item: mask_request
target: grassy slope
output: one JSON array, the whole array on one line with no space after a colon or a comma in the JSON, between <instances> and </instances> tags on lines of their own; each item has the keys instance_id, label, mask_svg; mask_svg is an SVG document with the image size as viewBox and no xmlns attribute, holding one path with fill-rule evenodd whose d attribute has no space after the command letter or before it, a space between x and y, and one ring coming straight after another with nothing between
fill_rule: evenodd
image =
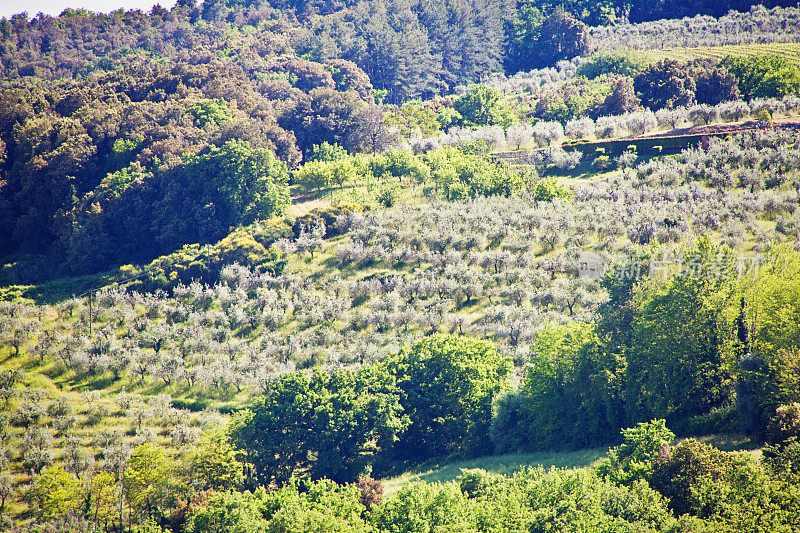
<instances>
[{"instance_id":1,"label":"grassy slope","mask_svg":"<svg viewBox=\"0 0 800 533\"><path fill-rule=\"evenodd\" d=\"M222 407L230 408L243 405L251 395L245 391L222 397L209 397L167 386L155 379L142 384L135 376L114 382L107 375L93 378L79 377L70 372L61 372L53 361L40 362L25 354L24 346L19 357L13 357L11 348L0 346L0 368L25 368L28 388L40 387L51 392L52 396L67 395L74 409L78 424L68 433L79 438L81 444L99 461L102 449L95 443L95 436L104 431L118 430L124 443L135 444L137 440L135 409L123 410L116 401L122 392L141 394L143 399L164 393L172 394L173 399L188 402L199 399L206 400L212 411L204 413L185 413L186 417L180 421L199 429L211 418L222 423L229 418L215 411ZM562 453L515 454L456 461L444 459L428 463L386 480L385 485L388 493L396 492L406 483L451 481L460 475L462 469L479 468L498 473L509 474L525 466L564 467L588 468L605 453L605 448ZM335 259L337 246L347 240L346 235L325 241L325 248L311 257L292 257L285 271L321 283L335 279L348 280L363 279L377 274L388 275L410 274L409 267L391 268L381 264L362 268L340 267ZM26 295L38 295L43 302L53 302L77 292L73 287L89 282L96 283L106 278L99 277L94 279L61 280L44 285L23 288ZM154 432L156 443L172 448L171 432L179 420L152 419L145 422L145 427ZM568 175L555 176L562 184L576 179L591 180L608 180L619 174L619 169L600 174L594 173L584 164ZM740 437L710 437L707 441L724 449L746 448L746 440ZM64 433L56 433L55 462L61 462L66 451ZM311 198L294 206L298 214L307 213L321 198ZM488 303L484 297L460 312L472 315L480 312ZM24 506L14 502L9 512L18 519L26 516ZM58 319L53 307L45 307L44 323L52 324ZM298 330L298 323L291 321L281 328L281 334L289 335ZM29 476L20 473L15 480L18 489L31 480ZM241 338L252 338L260 334L260 327L243 333ZM14 427L13 432L20 435L24 430ZM102 405L103 416L97 420ZM137 310L136 314L141 316L144 310ZM88 395L93 390L97 395Z\"/></svg>"},{"instance_id":2,"label":"grassy slope","mask_svg":"<svg viewBox=\"0 0 800 533\"><path fill-rule=\"evenodd\" d=\"M454 461L446 459L428 462L412 468L401 474L384 480L384 489L387 494L394 494L408 483L426 482L430 483L441 482L445 483L455 480L465 469L480 469L499 474L510 475L526 467L541 466L545 468L593 468L606 456L607 448L598 448L563 452L540 452L524 454L509 454ZM759 458L762 450L747 436L735 434L731 435L717 434L697 438L702 442L726 451L746 451Z\"/></svg>"},{"instance_id":3,"label":"grassy slope","mask_svg":"<svg viewBox=\"0 0 800 533\"><path fill-rule=\"evenodd\" d=\"M527 466L542 466L546 468L584 468L593 466L605 455L606 449L588 449L568 452L541 452L526 454L512 454L482 457L473 459L453 461L443 460L429 462L411 469L400 475L384 480L384 488L387 494L395 493L408 483L423 482L448 482L457 478L461 473L462 469L481 469L500 474L509 475Z\"/></svg>"},{"instance_id":4,"label":"grassy slope","mask_svg":"<svg viewBox=\"0 0 800 533\"><path fill-rule=\"evenodd\" d=\"M54 362L37 363L27 356L13 357L9 347L0 346L0 368L24 368L27 374L27 387L40 387L56 395L67 395L74 408L78 424L68 433L79 438L82 445L95 450L95 459L100 459L100 450L92 444L97 433L116 429L123 433L123 442L135 443L135 421L132 413L119 407L115 401L126 385L129 392L139 393L145 398L164 392L171 392L176 399L191 400L193 395L180 394L157 383L139 384L133 379L126 383L98 379L81 380L72 375L59 373ZM515 454L456 461L441 460L422 465L385 481L387 493L394 493L406 483L451 481L461 474L461 469L479 468L498 473L509 474L525 466L564 467L588 468L602 457L606 450L594 449L560 453ZM77 278L67 278L35 286L14 286L0 287L0 299L29 298L40 304L51 304L81 293L92 287L99 287L116 281L117 272ZM318 280L343 279L360 279L381 272L403 273L402 271L378 267L339 270L333 267L336 246L345 240L341 237L326 242L325 250L311 258L298 258L290 262L287 271ZM752 55L770 49L800 62L800 44L783 45L756 45L650 51L654 58L694 59L698 57L722 57L726 55ZM299 199L291 208L290 215L296 217L304 215L314 208L328 205L331 199L346 200L362 188L329 191ZM711 436L704 440L723 449L746 449L751 447L745 438L735 436ZM150 420L147 425L156 433L156 443L169 446L171 442L170 433L175 421ZM568 176L558 176L559 182L577 178L590 179L607 179L617 171L602 175L593 174L585 162ZM236 398L216 399L210 402L213 406L240 405L247 400L247 394L239 394ZM25 517L25 507L13 501L8 509L13 516ZM63 460L65 450L58 445L54 450L57 463ZM18 489L31 479L23 474L15 478ZM195 414L185 424L200 426L201 422ZM289 335L297 326L290 323L283 330ZM96 421L96 414L103 406L104 417ZM486 302L476 302L473 310L483 306ZM228 418L213 413L219 422ZM98 396L88 395L86 391L96 391ZM56 317L46 317L45 321L53 321ZM409 191L413 197L419 191ZM18 427L13 432L23 432Z\"/></svg>"}]
</instances>

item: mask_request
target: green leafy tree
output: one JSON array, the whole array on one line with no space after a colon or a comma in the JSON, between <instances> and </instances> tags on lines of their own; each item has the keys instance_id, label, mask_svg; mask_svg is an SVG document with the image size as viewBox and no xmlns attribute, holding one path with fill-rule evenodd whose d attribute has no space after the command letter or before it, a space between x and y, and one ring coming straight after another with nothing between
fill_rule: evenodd
<instances>
[{"instance_id":1,"label":"green leafy tree","mask_svg":"<svg viewBox=\"0 0 800 533\"><path fill-rule=\"evenodd\" d=\"M516 433L521 449L557 449L592 445L609 441L616 422L612 399L616 385L614 377L618 370L612 357L612 362L605 361L605 354L600 348L593 327L587 324L576 323L567 325L550 325L538 335L534 345L534 356L518 393L518 420L507 430ZM497 426L493 431L497 438L504 430Z\"/></svg>"},{"instance_id":2,"label":"green leafy tree","mask_svg":"<svg viewBox=\"0 0 800 533\"><path fill-rule=\"evenodd\" d=\"M313 146L326 142L340 145L350 150L350 136L358 129L357 111L366 104L354 91L339 92L329 88L315 88L306 95L300 96L296 101L292 101L279 118L279 123L286 129L293 131L297 139L297 146L305 153L311 152Z\"/></svg>"},{"instance_id":3,"label":"green leafy tree","mask_svg":"<svg viewBox=\"0 0 800 533\"><path fill-rule=\"evenodd\" d=\"M251 464L254 478L262 483L286 482L295 474L306 474L315 479L325 477L336 480L354 481L374 459L377 453L391 449L398 434L406 425L393 377L376 367L358 372L346 371L303 373L299 372L287 374L273 384L264 396L255 400L248 409L238 415L232 426L232 435L238 448L245 452L247 462Z\"/></svg>"},{"instance_id":4,"label":"green leafy tree","mask_svg":"<svg viewBox=\"0 0 800 533\"><path fill-rule=\"evenodd\" d=\"M243 481L243 465L237 458L237 453L226 430L216 429L203 434L198 445L191 454L189 460L189 473L191 485L201 490L226 490L238 488Z\"/></svg>"},{"instance_id":5,"label":"green leafy tree","mask_svg":"<svg viewBox=\"0 0 800 533\"><path fill-rule=\"evenodd\" d=\"M508 108L500 101L501 95L498 91L483 84L477 84L466 93L453 101L453 107L461 116L465 125L470 126L492 125L499 124L505 127L514 121L513 116Z\"/></svg>"},{"instance_id":6,"label":"green leafy tree","mask_svg":"<svg viewBox=\"0 0 800 533\"><path fill-rule=\"evenodd\" d=\"M537 202L551 202L556 199L569 200L573 197L573 191L568 187L560 184L553 179L546 179L538 181L534 188L533 193L533 199Z\"/></svg>"},{"instance_id":7,"label":"green leafy tree","mask_svg":"<svg viewBox=\"0 0 800 533\"><path fill-rule=\"evenodd\" d=\"M364 506L361 502L361 490L354 484L340 485L330 480L323 479L315 482L301 484L296 482L288 484L279 490L260 494L268 521L267 531L278 531L288 533L312 533L322 531L328 531L346 533L358 533L372 530L366 521L369 517Z\"/></svg>"},{"instance_id":8,"label":"green leafy tree","mask_svg":"<svg viewBox=\"0 0 800 533\"><path fill-rule=\"evenodd\" d=\"M408 178L414 182L419 183L426 181L430 176L430 169L423 160L407 150L399 149L385 151L385 153L372 156L369 161L369 165L371 172L374 176L386 179L396 179L402 182L404 178Z\"/></svg>"},{"instance_id":9,"label":"green leafy tree","mask_svg":"<svg viewBox=\"0 0 800 533\"><path fill-rule=\"evenodd\" d=\"M649 282L639 284L632 324L631 347L626 352L626 407L630 421L635 422L657 417L666 418L669 423L683 421L729 403L733 396L736 356L733 346L736 340L734 321L736 295L732 256L729 251L715 246L703 238L695 250L688 254L683 265L684 271L663 284L655 278Z\"/></svg>"},{"instance_id":10,"label":"green leafy tree","mask_svg":"<svg viewBox=\"0 0 800 533\"><path fill-rule=\"evenodd\" d=\"M717 105L723 102L736 101L741 97L737 82L736 76L724 67L717 67L715 68L703 69L696 75L696 99L699 104Z\"/></svg>"},{"instance_id":11,"label":"green leafy tree","mask_svg":"<svg viewBox=\"0 0 800 533\"><path fill-rule=\"evenodd\" d=\"M492 162L481 156L464 152L452 147L443 147L425 154L424 160L430 169L432 177L443 196L449 200L457 200L482 195L486 196L497 195L509 196L523 188L524 182L523 176L519 173Z\"/></svg>"},{"instance_id":12,"label":"green leafy tree","mask_svg":"<svg viewBox=\"0 0 800 533\"><path fill-rule=\"evenodd\" d=\"M769 468L773 475L779 479L784 480L797 486L800 482L800 443L796 438L792 437L778 444L765 446L762 450L764 464Z\"/></svg>"},{"instance_id":13,"label":"green leafy tree","mask_svg":"<svg viewBox=\"0 0 800 533\"><path fill-rule=\"evenodd\" d=\"M590 48L590 41L588 29L584 23L578 20L571 14L561 9L557 9L543 20L535 53L539 59L539 66L545 66L554 65L557 61L587 54Z\"/></svg>"},{"instance_id":14,"label":"green leafy tree","mask_svg":"<svg viewBox=\"0 0 800 533\"><path fill-rule=\"evenodd\" d=\"M346 183L357 182L363 179L368 179L371 175L358 158L347 156L330 161L320 160L311 160L303 165L293 173L293 182L309 189L313 188L319 191L321 188L337 184L341 189Z\"/></svg>"},{"instance_id":15,"label":"green leafy tree","mask_svg":"<svg viewBox=\"0 0 800 533\"><path fill-rule=\"evenodd\" d=\"M219 213L229 225L246 224L258 219L265 219L282 214L290 202L287 186L288 172L285 163L278 160L270 150L253 148L245 141L230 140L219 148L212 147L208 153L190 159L185 166L191 188L200 188L198 192L201 198L219 203Z\"/></svg>"},{"instance_id":16,"label":"green leafy tree","mask_svg":"<svg viewBox=\"0 0 800 533\"><path fill-rule=\"evenodd\" d=\"M388 364L397 378L398 387L402 390L402 404L411 422L401 438L401 453L418 457L427 457L451 453L475 454L487 451L489 444L488 433L492 416L492 404L495 397L508 387L512 364L507 358L499 355L491 342L457 336L436 336L419 341L411 347L405 348Z\"/></svg>"},{"instance_id":17,"label":"green leafy tree","mask_svg":"<svg viewBox=\"0 0 800 533\"><path fill-rule=\"evenodd\" d=\"M73 474L64 471L61 467L52 466L42 470L26 493L26 497L32 504L38 519L44 521L63 516L77 509L82 504L82 488L80 480Z\"/></svg>"},{"instance_id":18,"label":"green leafy tree","mask_svg":"<svg viewBox=\"0 0 800 533\"><path fill-rule=\"evenodd\" d=\"M538 2L531 0L524 0L518 4L513 17L507 23L506 31L508 38L506 57L506 68L510 71L530 70L536 65L537 57L530 51L535 49L541 32L541 27L544 17L538 6Z\"/></svg>"},{"instance_id":19,"label":"green leafy tree","mask_svg":"<svg viewBox=\"0 0 800 533\"><path fill-rule=\"evenodd\" d=\"M646 65L646 61L643 55L633 50L598 50L592 54L590 58L578 68L577 74L592 79L596 78L604 74L612 74L634 78Z\"/></svg>"},{"instance_id":20,"label":"green leafy tree","mask_svg":"<svg viewBox=\"0 0 800 533\"><path fill-rule=\"evenodd\" d=\"M309 189L315 189L318 191L330 185L332 180L331 165L331 161L308 161L293 173L292 182Z\"/></svg>"},{"instance_id":21,"label":"green leafy tree","mask_svg":"<svg viewBox=\"0 0 800 533\"><path fill-rule=\"evenodd\" d=\"M614 84L612 92L605 100L603 104L606 113L610 115L620 115L634 111L639 106L639 101L636 96L631 78L627 77L620 77Z\"/></svg>"},{"instance_id":22,"label":"green leafy tree","mask_svg":"<svg viewBox=\"0 0 800 533\"><path fill-rule=\"evenodd\" d=\"M397 128L400 134L405 137L418 136L437 136L440 132L440 123L435 110L432 105L427 105L420 100L416 99L403 103L395 112L387 112L385 115L385 121L388 126Z\"/></svg>"},{"instance_id":23,"label":"green leafy tree","mask_svg":"<svg viewBox=\"0 0 800 533\"><path fill-rule=\"evenodd\" d=\"M149 519L158 519L162 518L167 509L171 494L172 474L171 465L163 449L152 443L147 443L137 447L132 453L125 470L124 485L125 495L133 511Z\"/></svg>"},{"instance_id":24,"label":"green leafy tree","mask_svg":"<svg viewBox=\"0 0 800 533\"><path fill-rule=\"evenodd\" d=\"M759 269L757 276L747 281L744 293L744 327L746 327L750 354L744 364L744 380L749 392L755 401L759 417L764 422L773 415L778 407L800 401L800 301L800 253L785 247L778 247L766 255L764 263Z\"/></svg>"},{"instance_id":25,"label":"green leafy tree","mask_svg":"<svg viewBox=\"0 0 800 533\"><path fill-rule=\"evenodd\" d=\"M688 69L680 63L674 60L663 60L656 64L652 64L634 78L634 88L641 101L642 106L655 110L664 108L687 107L695 104L695 92L696 88L695 81Z\"/></svg>"},{"instance_id":26,"label":"green leafy tree","mask_svg":"<svg viewBox=\"0 0 800 533\"><path fill-rule=\"evenodd\" d=\"M788 94L797 94L800 90L800 67L786 59L778 56L761 55L748 57L737 57L729 56L723 60L722 65L738 79L738 89L744 99L760 98L781 98Z\"/></svg>"},{"instance_id":27,"label":"green leafy tree","mask_svg":"<svg viewBox=\"0 0 800 533\"><path fill-rule=\"evenodd\" d=\"M113 520L116 515L120 498L116 481L110 472L100 471L91 476L85 485L84 494L91 518L96 523L107 523Z\"/></svg>"},{"instance_id":28,"label":"green leafy tree","mask_svg":"<svg viewBox=\"0 0 800 533\"><path fill-rule=\"evenodd\" d=\"M561 8L557 8L546 18L541 13L542 3L527 1L521 3L517 8L515 17L511 19L508 25L509 39L507 57L507 67L513 72L551 66L560 60L584 55L589 52L590 40L588 29L584 23L578 20L570 13Z\"/></svg>"}]
</instances>

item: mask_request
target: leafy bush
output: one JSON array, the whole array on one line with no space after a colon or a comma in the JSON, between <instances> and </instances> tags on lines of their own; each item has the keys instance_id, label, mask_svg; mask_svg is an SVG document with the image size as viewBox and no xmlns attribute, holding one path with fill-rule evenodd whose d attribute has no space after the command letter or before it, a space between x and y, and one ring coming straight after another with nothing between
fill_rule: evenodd
<instances>
[{"instance_id":1,"label":"leafy bush","mask_svg":"<svg viewBox=\"0 0 800 533\"><path fill-rule=\"evenodd\" d=\"M765 446L762 450L763 462L778 479L784 480L795 485L800 481L800 443L797 438L792 437L776 445L771 445Z\"/></svg>"},{"instance_id":2,"label":"leafy bush","mask_svg":"<svg viewBox=\"0 0 800 533\"><path fill-rule=\"evenodd\" d=\"M621 433L623 438L622 444L609 450L607 458L597 466L597 473L616 484L629 485L635 481L649 479L652 474L654 464L660 456L665 454L675 435L667 428L664 420L655 420L648 423L640 423L634 428L623 429Z\"/></svg>"},{"instance_id":3,"label":"leafy bush","mask_svg":"<svg viewBox=\"0 0 800 533\"><path fill-rule=\"evenodd\" d=\"M399 401L399 392L394 384L394 379L378 367L357 372L345 371L284 374L268 391L237 416L232 427L232 438L253 468L252 476L260 483L287 482L295 473L308 475L313 479L325 478L353 482L375 458L376 453L389 451L407 423Z\"/></svg>"},{"instance_id":4,"label":"leafy bush","mask_svg":"<svg viewBox=\"0 0 800 533\"><path fill-rule=\"evenodd\" d=\"M800 524L795 510L800 502L800 490L783 480L771 478L768 470L749 454L745 452L723 452L692 439L687 439L671 449L656 461L650 481L651 486L669 499L669 506L675 515L687 514L708 520L708 524L716 524L722 531L757 531L761 529L772 531L791 530Z\"/></svg>"},{"instance_id":5,"label":"leafy bush","mask_svg":"<svg viewBox=\"0 0 800 533\"><path fill-rule=\"evenodd\" d=\"M556 199L567 200L571 199L573 195L573 191L568 187L559 183L553 179L545 179L537 182L533 190L532 198L537 202L550 202Z\"/></svg>"},{"instance_id":6,"label":"leafy bush","mask_svg":"<svg viewBox=\"0 0 800 533\"><path fill-rule=\"evenodd\" d=\"M488 432L491 421L494 397L509 386L511 363L508 359L497 354L496 348L489 342L454 336L435 336L418 342L414 346L405 348L387 364L397 378L397 385L402 392L401 403L410 421L408 428L402 434L398 445L400 453L414 457L430 457L450 454L469 455L487 452L489 445Z\"/></svg>"},{"instance_id":7,"label":"leafy bush","mask_svg":"<svg viewBox=\"0 0 800 533\"><path fill-rule=\"evenodd\" d=\"M642 56L633 51L627 50L622 51L618 50L599 50L591 55L588 60L579 67L577 71L577 75L593 79L605 74L612 74L622 76L626 76L632 78L645 68L646 62Z\"/></svg>"}]
</instances>

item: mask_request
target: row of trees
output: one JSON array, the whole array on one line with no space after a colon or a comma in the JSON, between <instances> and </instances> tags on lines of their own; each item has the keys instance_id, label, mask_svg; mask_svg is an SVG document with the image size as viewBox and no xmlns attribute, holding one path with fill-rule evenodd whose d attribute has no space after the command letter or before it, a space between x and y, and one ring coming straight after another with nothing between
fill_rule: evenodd
<instances>
[{"instance_id":1,"label":"row of trees","mask_svg":"<svg viewBox=\"0 0 800 533\"><path fill-rule=\"evenodd\" d=\"M725 11L723 2L715 18L709 15L714 11L706 11L704 15L693 16L688 12L675 16L654 17L651 22L590 27L589 32L598 49L605 50L631 48L643 50L656 49L665 49L746 44L760 44L778 42L796 42L798 22L798 9L794 6L782 6L776 5L768 9L763 5L742 6L731 12ZM649 8L659 10L662 6L654 7ZM697 13L703 13L702 7ZM665 20L654 20L659 17Z\"/></svg>"},{"instance_id":2,"label":"row of trees","mask_svg":"<svg viewBox=\"0 0 800 533\"><path fill-rule=\"evenodd\" d=\"M656 417L667 418L671 426L685 433L727 430L766 431L779 405L797 402L797 383L790 370L797 363L790 354L794 328L790 323L795 310L779 293L794 294L792 279L799 265L797 252L783 250L771 252L757 275L737 279L735 259L726 251L702 242L680 272L659 280L622 279L618 271L603 280L611 299L601 307L596 328L578 324L552 328L537 338L537 353L519 391L503 400L492 432L500 450L558 447L566 442L581 448L613 439L619 427Z\"/></svg>"},{"instance_id":3,"label":"row of trees","mask_svg":"<svg viewBox=\"0 0 800 533\"><path fill-rule=\"evenodd\" d=\"M576 140L612 138L624 136L638 136L658 129L671 130L691 125L700 126L722 122L740 121L749 117L765 121L776 119L782 116L791 116L800 110L800 101L795 95L787 95L781 99L769 98L747 101L727 101L715 105L699 104L688 107L662 108L655 112L648 109L632 111L619 115L600 116L595 120L588 116L568 120L564 125L557 121L539 121L534 124L517 123L504 128L499 125L470 128L451 127L446 134L412 141L412 148L419 153L441 145L456 146L467 149L485 146L486 150L495 151L528 149L549 147L567 139ZM637 107L631 102L627 105L628 109Z\"/></svg>"},{"instance_id":4,"label":"row of trees","mask_svg":"<svg viewBox=\"0 0 800 533\"><path fill-rule=\"evenodd\" d=\"M347 184L369 185L379 182L415 183L430 191L432 196L437 196L450 200L470 198L477 196L510 195L520 192L526 184L524 175L477 155L468 153L449 147L442 147L417 156L406 150L392 150L369 156L351 156L343 155L330 161L312 161L304 165L293 174L294 182L309 189L333 186L341 187Z\"/></svg>"},{"instance_id":5,"label":"row of trees","mask_svg":"<svg viewBox=\"0 0 800 533\"><path fill-rule=\"evenodd\" d=\"M531 107L526 111L523 103L517 108L532 118L543 120L556 120L566 125L568 121L630 113L643 108L656 112L666 109L694 108L705 113L694 116L679 116L670 121L673 127L690 119L693 123L721 119L726 121L737 120L749 113L758 113L766 100L784 99L783 105L775 103L775 109L768 109L768 119L773 111L791 112L796 106L796 96L800 88L800 70L788 60L774 56L761 55L744 58L728 57L720 61L707 60L690 62L662 61L655 63L640 61L629 52L605 52L596 54L574 71L564 69L556 76L542 79L545 73L532 73L531 78L519 77L497 85L507 90L523 91L519 98ZM709 107L720 106L712 116Z\"/></svg>"},{"instance_id":6,"label":"row of trees","mask_svg":"<svg viewBox=\"0 0 800 533\"><path fill-rule=\"evenodd\" d=\"M712 6L648 5L630 1L598 4L575 1L563 5L547 1L511 3L492 0L464 6L445 1L421 4L396 1L344 2L322 5L311 2L283 3L216 1L203 2L202 7L179 1L170 11L159 7L148 13L119 10L109 15L67 9L60 17L18 15L3 21L1 31L5 45L0 52L0 63L5 77L32 76L48 79L75 77L128 64L132 57L177 59L184 54L228 55L246 70L256 56L265 57L285 53L308 54L318 60L345 59L353 61L367 73L375 87L386 92L390 102L399 102L410 97L440 94L495 73L525 70L587 53L590 34L602 42L602 49L626 46L663 47L665 42L641 44L641 36L684 40L672 46L685 46L688 38L700 43L712 33L715 45L719 44L718 34L738 44L744 35L773 42L791 35L795 17L793 8L768 11L759 6L748 13L729 14L718 20L708 17L641 27L619 26L588 28L577 18L592 24L605 24L627 19L637 21L686 16L698 13L721 15L732 9L748 10L750 3L735 2Z\"/></svg>"}]
</instances>

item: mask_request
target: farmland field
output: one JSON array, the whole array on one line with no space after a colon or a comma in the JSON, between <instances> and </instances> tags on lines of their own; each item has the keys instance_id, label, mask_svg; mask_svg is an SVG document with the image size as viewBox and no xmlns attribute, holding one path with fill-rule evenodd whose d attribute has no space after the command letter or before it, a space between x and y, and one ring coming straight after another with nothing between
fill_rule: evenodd
<instances>
[{"instance_id":1,"label":"farmland field","mask_svg":"<svg viewBox=\"0 0 800 533\"><path fill-rule=\"evenodd\" d=\"M721 60L728 56L739 57L752 57L762 55L772 55L782 57L792 62L800 64L800 43L766 43L762 44L731 45L712 47L682 48L676 48L659 50L655 49L641 52L649 59L654 62L666 59L681 61L690 61L700 59L710 59Z\"/></svg>"}]
</instances>

